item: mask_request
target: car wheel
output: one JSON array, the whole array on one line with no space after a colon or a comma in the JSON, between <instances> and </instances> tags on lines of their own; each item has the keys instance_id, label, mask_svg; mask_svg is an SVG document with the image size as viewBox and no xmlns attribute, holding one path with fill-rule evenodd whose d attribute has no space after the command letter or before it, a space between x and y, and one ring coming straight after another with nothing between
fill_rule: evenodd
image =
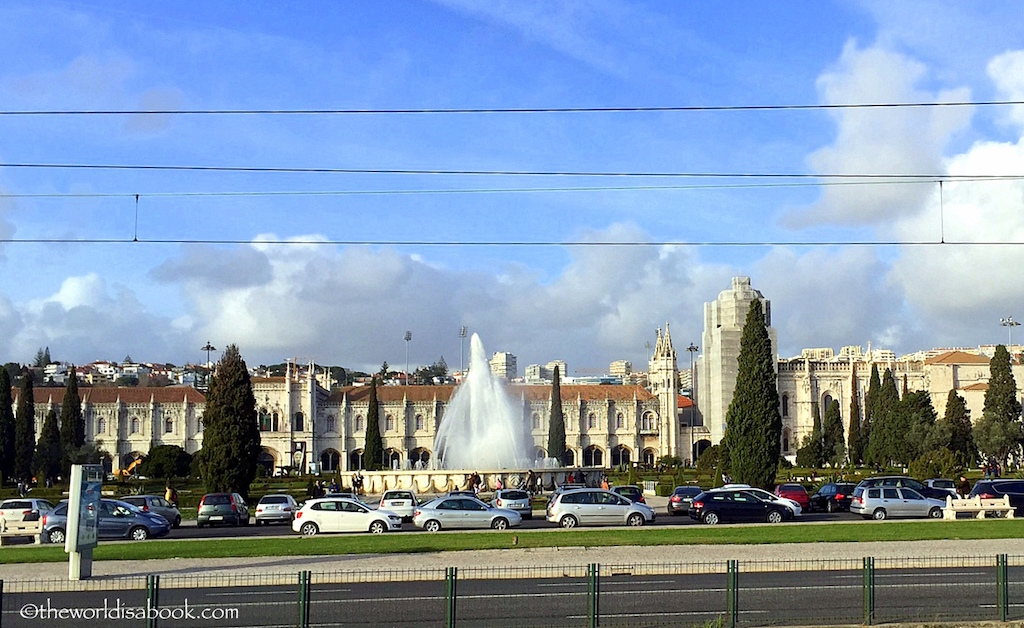
<instances>
[{"instance_id":1,"label":"car wheel","mask_svg":"<svg viewBox=\"0 0 1024 628\"><path fill-rule=\"evenodd\" d=\"M708 512L703 515L702 519L705 524L710 525L717 525L720 521L719 515L714 512Z\"/></svg>"},{"instance_id":2,"label":"car wheel","mask_svg":"<svg viewBox=\"0 0 1024 628\"><path fill-rule=\"evenodd\" d=\"M437 532L441 530L441 525L439 521L433 520L429 520L424 525L424 529L429 532Z\"/></svg>"},{"instance_id":3,"label":"car wheel","mask_svg":"<svg viewBox=\"0 0 1024 628\"><path fill-rule=\"evenodd\" d=\"M173 528L177 529L178 528L179 528L181 523L181 519L179 515L173 523Z\"/></svg>"},{"instance_id":4,"label":"car wheel","mask_svg":"<svg viewBox=\"0 0 1024 628\"><path fill-rule=\"evenodd\" d=\"M768 523L781 523L784 518L782 512L776 510L772 510L767 513L766 519Z\"/></svg>"},{"instance_id":5,"label":"car wheel","mask_svg":"<svg viewBox=\"0 0 1024 628\"><path fill-rule=\"evenodd\" d=\"M645 522L644 516L638 513L634 513L627 518L627 526L638 527L643 526Z\"/></svg>"},{"instance_id":6,"label":"car wheel","mask_svg":"<svg viewBox=\"0 0 1024 628\"><path fill-rule=\"evenodd\" d=\"M137 541L141 541L145 540L149 538L149 531L144 527L139 526L131 529L129 535L129 539Z\"/></svg>"},{"instance_id":7,"label":"car wheel","mask_svg":"<svg viewBox=\"0 0 1024 628\"><path fill-rule=\"evenodd\" d=\"M942 518L943 514L942 508L937 507L933 507L929 512L929 517L939 519L937 518Z\"/></svg>"},{"instance_id":8,"label":"car wheel","mask_svg":"<svg viewBox=\"0 0 1024 628\"><path fill-rule=\"evenodd\" d=\"M197 521L197 528L203 528L205 524L202 522Z\"/></svg>"},{"instance_id":9,"label":"car wheel","mask_svg":"<svg viewBox=\"0 0 1024 628\"><path fill-rule=\"evenodd\" d=\"M258 527L260 524L261 523L259 519L255 519L254 522L254 526Z\"/></svg>"},{"instance_id":10,"label":"car wheel","mask_svg":"<svg viewBox=\"0 0 1024 628\"><path fill-rule=\"evenodd\" d=\"M502 517L498 517L491 522L491 528L497 530L506 530L509 526L509 521Z\"/></svg>"},{"instance_id":11,"label":"car wheel","mask_svg":"<svg viewBox=\"0 0 1024 628\"><path fill-rule=\"evenodd\" d=\"M578 520L574 516L570 515L565 515L560 519L559 524L562 528L575 528L578 524Z\"/></svg>"},{"instance_id":12,"label":"car wheel","mask_svg":"<svg viewBox=\"0 0 1024 628\"><path fill-rule=\"evenodd\" d=\"M313 536L319 533L318 527L315 523L311 522L307 522L300 527L300 533L305 536Z\"/></svg>"},{"instance_id":13,"label":"car wheel","mask_svg":"<svg viewBox=\"0 0 1024 628\"><path fill-rule=\"evenodd\" d=\"M380 521L375 521L370 524L369 528L369 532L375 534L381 534L386 531L386 527L384 523Z\"/></svg>"},{"instance_id":14,"label":"car wheel","mask_svg":"<svg viewBox=\"0 0 1024 628\"><path fill-rule=\"evenodd\" d=\"M887 518L887 514L884 508L879 508L872 512L872 518L876 520L883 520Z\"/></svg>"},{"instance_id":15,"label":"car wheel","mask_svg":"<svg viewBox=\"0 0 1024 628\"><path fill-rule=\"evenodd\" d=\"M830 500L826 502L826 512L831 513L835 511L836 510L836 506L834 502Z\"/></svg>"},{"instance_id":16,"label":"car wheel","mask_svg":"<svg viewBox=\"0 0 1024 628\"><path fill-rule=\"evenodd\" d=\"M65 530L57 528L52 530L48 534L48 538L50 543L55 544L63 544L65 541Z\"/></svg>"}]
</instances>

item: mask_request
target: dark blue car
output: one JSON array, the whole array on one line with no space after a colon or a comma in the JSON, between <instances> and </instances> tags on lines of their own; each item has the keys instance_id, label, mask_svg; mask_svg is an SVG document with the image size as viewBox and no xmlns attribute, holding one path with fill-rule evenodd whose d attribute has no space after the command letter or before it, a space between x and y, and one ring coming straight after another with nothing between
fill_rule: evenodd
<instances>
[{"instance_id":1,"label":"dark blue car","mask_svg":"<svg viewBox=\"0 0 1024 628\"><path fill-rule=\"evenodd\" d=\"M162 515L143 511L135 506L119 500L101 499L98 523L98 538L103 539L120 539L143 540L152 537L167 536L172 526ZM41 535L45 541L56 544L64 544L66 537L67 514L68 502L61 502L51 511L45 514L42 519L43 530Z\"/></svg>"}]
</instances>

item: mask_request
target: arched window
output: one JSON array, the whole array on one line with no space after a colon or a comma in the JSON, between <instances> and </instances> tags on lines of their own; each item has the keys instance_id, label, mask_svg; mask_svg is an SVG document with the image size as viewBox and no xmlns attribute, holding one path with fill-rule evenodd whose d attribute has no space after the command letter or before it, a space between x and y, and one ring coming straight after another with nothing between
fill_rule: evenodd
<instances>
[{"instance_id":1,"label":"arched window","mask_svg":"<svg viewBox=\"0 0 1024 628\"><path fill-rule=\"evenodd\" d=\"M415 431L425 431L425 420L422 414L416 414L415 417Z\"/></svg>"},{"instance_id":2,"label":"arched window","mask_svg":"<svg viewBox=\"0 0 1024 628\"><path fill-rule=\"evenodd\" d=\"M323 452L320 457L321 469L324 472L333 472L337 471L340 460L340 453L333 449L328 449Z\"/></svg>"},{"instance_id":3,"label":"arched window","mask_svg":"<svg viewBox=\"0 0 1024 628\"><path fill-rule=\"evenodd\" d=\"M539 461L546 458L546 452L543 448L537 447L534 452L534 459Z\"/></svg>"},{"instance_id":4,"label":"arched window","mask_svg":"<svg viewBox=\"0 0 1024 628\"><path fill-rule=\"evenodd\" d=\"M643 464L649 467L653 467L655 462L656 457L654 449L648 448L643 451Z\"/></svg>"},{"instance_id":5,"label":"arched window","mask_svg":"<svg viewBox=\"0 0 1024 628\"><path fill-rule=\"evenodd\" d=\"M270 431L272 426L272 421L270 413L265 409L261 409L259 415L259 431Z\"/></svg>"},{"instance_id":6,"label":"arched window","mask_svg":"<svg viewBox=\"0 0 1024 628\"><path fill-rule=\"evenodd\" d=\"M279 431L279 416L278 412L273 412L271 419L271 431Z\"/></svg>"},{"instance_id":7,"label":"arched window","mask_svg":"<svg viewBox=\"0 0 1024 628\"><path fill-rule=\"evenodd\" d=\"M583 466L603 466L603 452L598 446L590 446L583 450Z\"/></svg>"},{"instance_id":8,"label":"arched window","mask_svg":"<svg viewBox=\"0 0 1024 628\"><path fill-rule=\"evenodd\" d=\"M623 413L618 413L616 416L616 429L624 429L625 425L625 419Z\"/></svg>"},{"instance_id":9,"label":"arched window","mask_svg":"<svg viewBox=\"0 0 1024 628\"><path fill-rule=\"evenodd\" d=\"M790 433L788 429L784 429L782 436L782 452L789 452L790 448Z\"/></svg>"},{"instance_id":10,"label":"arched window","mask_svg":"<svg viewBox=\"0 0 1024 628\"><path fill-rule=\"evenodd\" d=\"M597 429L597 419L595 413L590 413L587 418L587 425L588 429Z\"/></svg>"},{"instance_id":11,"label":"arched window","mask_svg":"<svg viewBox=\"0 0 1024 628\"><path fill-rule=\"evenodd\" d=\"M173 433L174 431L174 424L172 419L166 419L165 424L165 433Z\"/></svg>"},{"instance_id":12,"label":"arched window","mask_svg":"<svg viewBox=\"0 0 1024 628\"><path fill-rule=\"evenodd\" d=\"M136 417L132 417L130 424L130 433L135 434L139 433L141 425L140 420Z\"/></svg>"},{"instance_id":13,"label":"arched window","mask_svg":"<svg viewBox=\"0 0 1024 628\"><path fill-rule=\"evenodd\" d=\"M832 402L832 398L830 394L825 394L822 400L822 404L820 410L822 417L830 406Z\"/></svg>"},{"instance_id":14,"label":"arched window","mask_svg":"<svg viewBox=\"0 0 1024 628\"><path fill-rule=\"evenodd\" d=\"M641 431L646 432L650 432L655 431L656 427L656 423L655 418L653 413L649 411L644 412L641 418Z\"/></svg>"},{"instance_id":15,"label":"arched window","mask_svg":"<svg viewBox=\"0 0 1024 628\"><path fill-rule=\"evenodd\" d=\"M781 410L782 417L789 417L789 399L788 395L784 394L781 401L782 407L782 412Z\"/></svg>"},{"instance_id":16,"label":"arched window","mask_svg":"<svg viewBox=\"0 0 1024 628\"><path fill-rule=\"evenodd\" d=\"M385 431L395 431L395 420L392 415L388 414L385 420Z\"/></svg>"},{"instance_id":17,"label":"arched window","mask_svg":"<svg viewBox=\"0 0 1024 628\"><path fill-rule=\"evenodd\" d=\"M630 464L631 458L630 450L624 445L618 445L611 451L611 465L614 467L624 466Z\"/></svg>"},{"instance_id":18,"label":"arched window","mask_svg":"<svg viewBox=\"0 0 1024 628\"><path fill-rule=\"evenodd\" d=\"M363 452L362 448L349 453L348 461L349 465L348 470L352 471L364 469L362 456Z\"/></svg>"},{"instance_id":19,"label":"arched window","mask_svg":"<svg viewBox=\"0 0 1024 628\"><path fill-rule=\"evenodd\" d=\"M294 418L293 431L304 431L304 416L302 412L295 412Z\"/></svg>"},{"instance_id":20,"label":"arched window","mask_svg":"<svg viewBox=\"0 0 1024 628\"><path fill-rule=\"evenodd\" d=\"M531 421L532 429L535 430L541 429L541 422L540 413L534 412L531 416Z\"/></svg>"},{"instance_id":21,"label":"arched window","mask_svg":"<svg viewBox=\"0 0 1024 628\"><path fill-rule=\"evenodd\" d=\"M365 424L364 419L362 415L356 415L354 425L355 425L354 430L356 432L362 432L365 428Z\"/></svg>"},{"instance_id":22,"label":"arched window","mask_svg":"<svg viewBox=\"0 0 1024 628\"><path fill-rule=\"evenodd\" d=\"M97 427L96 432L99 434L106 434L106 420L103 418L99 418L97 421Z\"/></svg>"}]
</instances>

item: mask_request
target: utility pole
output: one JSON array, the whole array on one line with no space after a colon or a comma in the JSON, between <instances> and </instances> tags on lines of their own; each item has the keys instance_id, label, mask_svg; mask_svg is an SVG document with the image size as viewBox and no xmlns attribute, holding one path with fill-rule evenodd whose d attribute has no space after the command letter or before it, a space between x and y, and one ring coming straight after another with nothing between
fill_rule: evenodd
<instances>
[{"instance_id":1,"label":"utility pole","mask_svg":"<svg viewBox=\"0 0 1024 628\"><path fill-rule=\"evenodd\" d=\"M406 343L406 364L405 373L406 385L410 385L409 368L409 342L411 341L412 337L411 331L406 331L405 334L404 339Z\"/></svg>"},{"instance_id":2,"label":"utility pole","mask_svg":"<svg viewBox=\"0 0 1024 628\"><path fill-rule=\"evenodd\" d=\"M216 350L208 340L205 346L201 348L202 351L206 351L207 355L206 368L207 366L207 372L204 384L207 391L209 387L209 381L212 374L212 367L210 361L210 353Z\"/></svg>"},{"instance_id":3,"label":"utility pole","mask_svg":"<svg viewBox=\"0 0 1024 628\"><path fill-rule=\"evenodd\" d=\"M460 372L464 378L465 373L464 358L464 344L466 336L468 331L466 326L461 326L459 336L461 340L460 349Z\"/></svg>"},{"instance_id":4,"label":"utility pole","mask_svg":"<svg viewBox=\"0 0 1024 628\"><path fill-rule=\"evenodd\" d=\"M690 384L690 405L689 436L690 445L689 446L689 455L691 464L695 464L693 446L693 427L695 415L695 387L694 358L695 354L700 348L691 342L687 349L690 354L690 373L691 377Z\"/></svg>"}]
</instances>

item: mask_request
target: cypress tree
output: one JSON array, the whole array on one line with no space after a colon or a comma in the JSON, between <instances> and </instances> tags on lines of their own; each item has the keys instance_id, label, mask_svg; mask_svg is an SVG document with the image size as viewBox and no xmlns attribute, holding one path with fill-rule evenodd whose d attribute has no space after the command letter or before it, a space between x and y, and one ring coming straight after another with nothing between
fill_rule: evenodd
<instances>
[{"instance_id":1,"label":"cypress tree","mask_svg":"<svg viewBox=\"0 0 1024 628\"><path fill-rule=\"evenodd\" d=\"M755 298L749 308L741 338L736 385L726 416L729 438L730 470L735 481L766 489L774 487L780 455L780 442L782 430L774 357L761 302Z\"/></svg>"},{"instance_id":2,"label":"cypress tree","mask_svg":"<svg viewBox=\"0 0 1024 628\"><path fill-rule=\"evenodd\" d=\"M995 458L1001 463L1005 463L1007 457L1011 451L1018 447L1022 432L1020 416L1021 404L1017 401L1015 381L1011 370L1009 353L1003 345L998 345L990 362L990 374L989 387L985 394L983 416L973 427L974 438L980 450L985 454Z\"/></svg>"},{"instance_id":3,"label":"cypress tree","mask_svg":"<svg viewBox=\"0 0 1024 628\"><path fill-rule=\"evenodd\" d=\"M868 389L865 396L864 415L864 419L861 428L861 447L863 459L865 463L874 465L878 462L873 458L874 450L871 446L872 434L875 422L874 411L875 413L875 402L881 387L881 383L877 364L872 363L872 366Z\"/></svg>"},{"instance_id":4,"label":"cypress tree","mask_svg":"<svg viewBox=\"0 0 1024 628\"><path fill-rule=\"evenodd\" d=\"M376 378L372 378L367 413L367 422L363 455L363 465L365 469L372 471L378 471L382 469L383 443L379 421L379 408L377 399Z\"/></svg>"},{"instance_id":5,"label":"cypress tree","mask_svg":"<svg viewBox=\"0 0 1024 628\"><path fill-rule=\"evenodd\" d=\"M897 419L894 432L897 436L894 440L897 460L906 465L928 451L939 445L935 439L937 414L931 401L931 395L925 391L908 392L898 404Z\"/></svg>"},{"instance_id":6,"label":"cypress tree","mask_svg":"<svg viewBox=\"0 0 1024 628\"><path fill-rule=\"evenodd\" d=\"M948 447L957 457L960 464L968 466L973 464L976 454L976 446L974 442L969 410L964 399L958 395L955 389L949 391L944 419L948 425L950 433Z\"/></svg>"},{"instance_id":7,"label":"cypress tree","mask_svg":"<svg viewBox=\"0 0 1024 628\"><path fill-rule=\"evenodd\" d=\"M202 477L207 492L237 492L248 498L249 487L257 472L257 461L262 449L257 421L256 404L247 368L236 345L232 344L227 347L212 376L207 394L204 418L204 435L201 459Z\"/></svg>"},{"instance_id":8,"label":"cypress tree","mask_svg":"<svg viewBox=\"0 0 1024 628\"><path fill-rule=\"evenodd\" d=\"M888 466L898 459L899 452L899 440L907 436L905 431L901 431L901 423L899 409L899 394L894 375L890 369L886 369L883 376L881 386L874 400L874 406L872 412L872 437L869 447L874 463Z\"/></svg>"},{"instance_id":9,"label":"cypress tree","mask_svg":"<svg viewBox=\"0 0 1024 628\"><path fill-rule=\"evenodd\" d=\"M35 421L34 392L31 376L23 376L18 401L15 422L15 436L14 477L20 480L31 480L32 467L35 445Z\"/></svg>"},{"instance_id":10,"label":"cypress tree","mask_svg":"<svg viewBox=\"0 0 1024 628\"><path fill-rule=\"evenodd\" d=\"M61 408L60 438L61 454L61 469L65 478L69 477L71 465L79 461L78 454L85 441L85 425L81 410L81 401L78 390L76 371L72 364L68 374L69 382L66 388Z\"/></svg>"},{"instance_id":11,"label":"cypress tree","mask_svg":"<svg viewBox=\"0 0 1024 628\"><path fill-rule=\"evenodd\" d=\"M55 480L61 472L62 455L57 413L52 408L47 414L40 433L40 437L36 445L33 467L36 471L37 477L40 481Z\"/></svg>"},{"instance_id":12,"label":"cypress tree","mask_svg":"<svg viewBox=\"0 0 1024 628\"><path fill-rule=\"evenodd\" d=\"M556 365L554 369L551 395L548 436L548 457L558 460L560 464L564 464L566 449L565 426L560 389L560 368Z\"/></svg>"},{"instance_id":13,"label":"cypress tree","mask_svg":"<svg viewBox=\"0 0 1024 628\"><path fill-rule=\"evenodd\" d=\"M0 480L5 481L14 477L15 443L15 418L13 409L12 386L9 374L5 368L0 368Z\"/></svg>"},{"instance_id":14,"label":"cypress tree","mask_svg":"<svg viewBox=\"0 0 1024 628\"><path fill-rule=\"evenodd\" d=\"M823 423L823 453L826 460L834 468L842 465L846 457L846 447L840 408L838 400L833 399L826 408Z\"/></svg>"},{"instance_id":15,"label":"cypress tree","mask_svg":"<svg viewBox=\"0 0 1024 628\"><path fill-rule=\"evenodd\" d=\"M855 466L862 461L863 453L863 445L861 429L861 421L858 391L856 381L855 366L854 373L850 409L850 419L848 437L849 459L851 466Z\"/></svg>"}]
</instances>

